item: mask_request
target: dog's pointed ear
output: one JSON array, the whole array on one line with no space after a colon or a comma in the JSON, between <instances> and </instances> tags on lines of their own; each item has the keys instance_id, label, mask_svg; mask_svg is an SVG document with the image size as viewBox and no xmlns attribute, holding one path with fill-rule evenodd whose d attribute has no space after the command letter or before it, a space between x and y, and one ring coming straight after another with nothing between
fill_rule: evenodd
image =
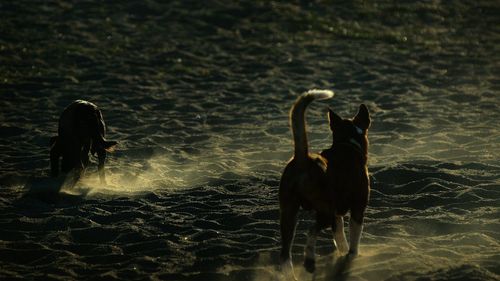
<instances>
[{"instance_id":1,"label":"dog's pointed ear","mask_svg":"<svg viewBox=\"0 0 500 281\"><path fill-rule=\"evenodd\" d=\"M342 122L342 118L334 112L329 108L328 109L328 117L331 130L333 131L333 130L336 125L336 124L340 124Z\"/></svg>"},{"instance_id":2,"label":"dog's pointed ear","mask_svg":"<svg viewBox=\"0 0 500 281\"><path fill-rule=\"evenodd\" d=\"M370 119L370 115L367 107L363 104L361 104L357 113L353 120L353 123L360 128L364 130L367 130L370 126L371 121Z\"/></svg>"}]
</instances>

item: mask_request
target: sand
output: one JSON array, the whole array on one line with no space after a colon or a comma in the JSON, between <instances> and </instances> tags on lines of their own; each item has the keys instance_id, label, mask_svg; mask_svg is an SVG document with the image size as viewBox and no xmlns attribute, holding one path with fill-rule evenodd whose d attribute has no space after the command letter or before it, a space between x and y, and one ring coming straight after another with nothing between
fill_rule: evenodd
<instances>
[{"instance_id":1,"label":"sand","mask_svg":"<svg viewBox=\"0 0 500 281\"><path fill-rule=\"evenodd\" d=\"M277 193L281 172L293 152L287 117L290 106L299 94L311 88L331 89L336 93L334 99L312 103L307 114L310 147L317 152L332 145L326 115L328 106L344 117L353 117L360 102L367 105L372 115L369 163L372 191L358 258L349 261L335 253L329 231L323 231L318 240L318 270L313 276L302 268L306 229L312 224L313 213L301 212L293 252L296 274L303 280L496 280L500 279L500 131L497 123L500 117L498 2L494 1L472 1L405 3L389 1L343 3L339 1L239 1L165 1L128 1L124 3L109 3L61 1L34 4L24 0L0 3L0 257L0 279L87 280L278 280L279 229ZM99 184L94 158L86 177L73 188L65 187L63 179L49 179L49 138L57 133L57 120L64 107L76 99L87 99L102 108L109 138L120 143L107 161L108 184Z\"/></svg>"}]
</instances>

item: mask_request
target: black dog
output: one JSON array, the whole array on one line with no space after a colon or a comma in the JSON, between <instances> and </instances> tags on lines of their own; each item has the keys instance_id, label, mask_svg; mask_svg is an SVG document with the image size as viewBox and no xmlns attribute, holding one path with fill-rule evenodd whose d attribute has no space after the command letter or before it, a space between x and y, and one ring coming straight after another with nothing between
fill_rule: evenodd
<instances>
[{"instance_id":1,"label":"black dog","mask_svg":"<svg viewBox=\"0 0 500 281\"><path fill-rule=\"evenodd\" d=\"M59 158L62 157L61 170L64 173L73 173L73 184L84 174L85 170L89 163L89 151L93 155L97 154L98 160L98 170L101 182L105 183L104 165L106 157L106 152L112 151L113 147L118 143L115 141L107 141L105 138L105 124L100 110L95 104L81 100L77 100L65 108L60 117L58 128L58 136L52 137L50 141L51 148L50 152L51 174L53 177L57 177L59 173Z\"/></svg>"}]
</instances>

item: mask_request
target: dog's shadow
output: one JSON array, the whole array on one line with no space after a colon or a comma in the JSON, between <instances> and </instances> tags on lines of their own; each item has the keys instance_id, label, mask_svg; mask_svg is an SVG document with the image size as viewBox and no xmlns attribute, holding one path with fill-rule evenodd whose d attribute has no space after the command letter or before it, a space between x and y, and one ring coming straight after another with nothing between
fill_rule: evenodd
<instances>
[{"instance_id":1,"label":"dog's shadow","mask_svg":"<svg viewBox=\"0 0 500 281\"><path fill-rule=\"evenodd\" d=\"M323 269L321 273L319 278L317 272L314 274L312 280L315 281L321 281L325 280L331 281L335 280L336 281L344 281L349 279L350 274L350 270L354 257L347 255L340 256L334 255L334 257L328 257L329 261L325 262Z\"/></svg>"},{"instance_id":2,"label":"dog's shadow","mask_svg":"<svg viewBox=\"0 0 500 281\"><path fill-rule=\"evenodd\" d=\"M25 198L37 199L46 203L52 204L61 203L73 204L81 202L87 195L90 191L90 189L68 185L65 177L52 178L44 177L34 177L36 178L31 178L25 183L24 188L26 191L22 197Z\"/></svg>"}]
</instances>

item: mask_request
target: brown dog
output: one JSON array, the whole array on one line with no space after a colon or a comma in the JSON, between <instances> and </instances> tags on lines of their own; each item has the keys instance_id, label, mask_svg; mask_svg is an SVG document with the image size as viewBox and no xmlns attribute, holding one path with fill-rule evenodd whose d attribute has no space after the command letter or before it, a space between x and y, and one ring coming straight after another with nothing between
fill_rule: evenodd
<instances>
[{"instance_id":1,"label":"brown dog","mask_svg":"<svg viewBox=\"0 0 500 281\"><path fill-rule=\"evenodd\" d=\"M107 141L105 138L105 124L101 112L97 106L92 103L81 100L77 100L65 108L59 120L58 131L58 136L52 137L50 141L51 147L50 153L51 171L51 176L56 177L59 173L59 158L62 157L61 166L61 171L65 173L71 172L73 184L81 177L89 163L89 152L98 157L98 170L101 182L105 182L104 164L106 157L106 152L111 150L118 143L115 141Z\"/></svg>"},{"instance_id":2,"label":"brown dog","mask_svg":"<svg viewBox=\"0 0 500 281\"><path fill-rule=\"evenodd\" d=\"M282 271L287 278L296 280L291 259L291 246L295 230L297 213L300 207L306 210L314 210L316 215L316 222L309 232L305 253L304 267L310 272L315 271L315 246L317 233L324 228L331 226L334 233L334 241L339 251L346 252L353 256L357 254L365 209L367 205L369 194L369 179L366 165L368 144L367 133L370 123L369 113L365 105L361 105L358 114L351 120L341 118L329 109L330 127L333 133L333 144L331 148L324 151L320 155L309 153L306 133L304 116L307 105L315 99L325 99L333 97L333 92L324 90L311 90L301 95L292 107L290 117L294 143L294 155L285 168L281 179L279 191L281 239L282 246L280 255ZM343 228L343 217L350 210L350 246L348 247Z\"/></svg>"}]
</instances>

